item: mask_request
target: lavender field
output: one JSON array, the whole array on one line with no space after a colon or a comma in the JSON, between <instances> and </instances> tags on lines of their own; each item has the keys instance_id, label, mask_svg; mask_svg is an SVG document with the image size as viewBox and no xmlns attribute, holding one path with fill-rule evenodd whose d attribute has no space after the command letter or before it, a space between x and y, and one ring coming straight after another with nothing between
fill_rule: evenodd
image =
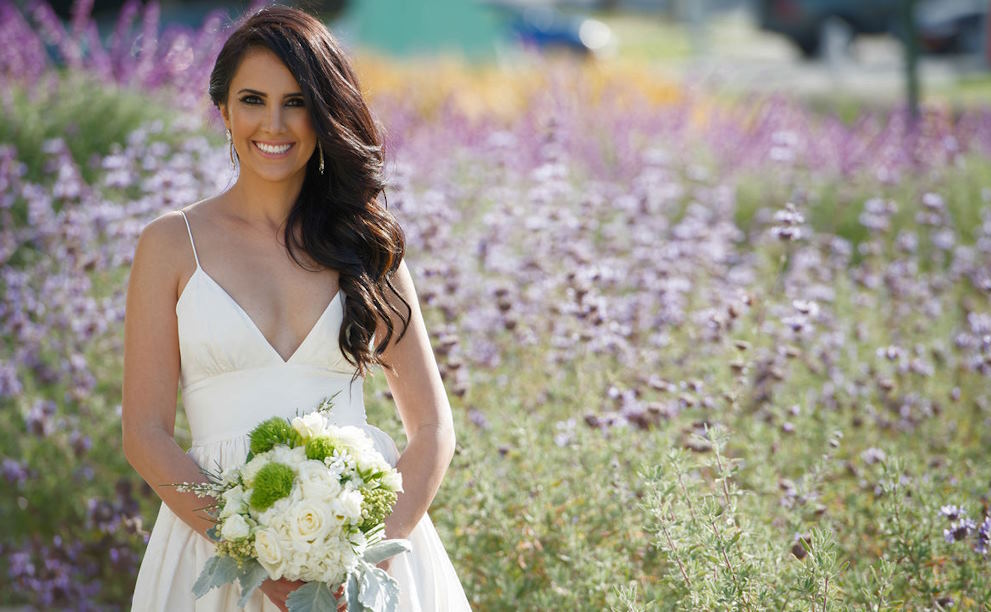
<instances>
[{"instance_id":1,"label":"lavender field","mask_svg":"<svg viewBox=\"0 0 991 612\"><path fill-rule=\"evenodd\" d=\"M917 125L899 108L872 109L845 123L786 96L730 98L653 76L646 66L530 59L515 67L477 67L450 61L391 62L356 53L362 85L387 135L388 203L406 229L409 261L455 415L459 449L430 512L475 609L671 609L880 610L985 609L991 593L991 108L925 107ZM161 214L223 190L234 181L216 112L207 106L206 78L229 22L217 13L198 30L157 29L157 8L128 3L112 40L100 41L85 2L65 28L42 3L25 13L0 0L0 454L0 605L109 610L128 606L137 567L160 501L125 462L120 442L123 315L129 265L141 227ZM382 375L365 380L369 419L403 442L405 438ZM190 441L180 408L176 437Z\"/></svg>"}]
</instances>

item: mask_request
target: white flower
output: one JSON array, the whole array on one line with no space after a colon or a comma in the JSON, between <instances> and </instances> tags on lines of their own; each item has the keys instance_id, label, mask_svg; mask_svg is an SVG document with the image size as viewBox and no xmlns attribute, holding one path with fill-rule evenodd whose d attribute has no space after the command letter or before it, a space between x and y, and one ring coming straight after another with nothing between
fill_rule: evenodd
<instances>
[{"instance_id":1,"label":"white flower","mask_svg":"<svg viewBox=\"0 0 991 612\"><path fill-rule=\"evenodd\" d=\"M363 496L359 491L343 490L332 505L332 509L339 517L343 516L345 521L356 522L360 520L361 516L361 506L363 502Z\"/></svg>"},{"instance_id":2,"label":"white flower","mask_svg":"<svg viewBox=\"0 0 991 612\"><path fill-rule=\"evenodd\" d=\"M304 441L323 434L326 428L326 423L325 418L320 412L312 412L301 417L297 417L293 418L292 423L293 428L303 437Z\"/></svg>"},{"instance_id":3,"label":"white flower","mask_svg":"<svg viewBox=\"0 0 991 612\"><path fill-rule=\"evenodd\" d=\"M289 521L290 535L293 540L310 542L324 538L331 527L331 523L326 515L322 505L304 501L292 507L291 517Z\"/></svg>"},{"instance_id":4,"label":"white flower","mask_svg":"<svg viewBox=\"0 0 991 612\"><path fill-rule=\"evenodd\" d=\"M273 503L269 508L259 514L257 518L260 525L280 529L280 528L286 533L288 533L285 523L288 513L294 503L292 499L288 498L281 498Z\"/></svg>"},{"instance_id":5,"label":"white flower","mask_svg":"<svg viewBox=\"0 0 991 612\"><path fill-rule=\"evenodd\" d=\"M370 451L374 451L374 446L373 442L366 432L360 428L355 426L340 426L332 428L327 432L335 442L335 446L339 447L343 446L354 455L363 455Z\"/></svg>"},{"instance_id":6,"label":"white flower","mask_svg":"<svg viewBox=\"0 0 991 612\"><path fill-rule=\"evenodd\" d=\"M259 530L255 536L255 549L257 556L259 562L267 572L272 580L278 580L282 577L286 567L286 561L285 556L279 542L280 539L274 529L269 528Z\"/></svg>"},{"instance_id":7,"label":"white flower","mask_svg":"<svg viewBox=\"0 0 991 612\"><path fill-rule=\"evenodd\" d=\"M234 465L224 470L221 476L221 481L226 484L229 484L235 482L240 472L240 465Z\"/></svg>"},{"instance_id":8,"label":"white flower","mask_svg":"<svg viewBox=\"0 0 991 612\"><path fill-rule=\"evenodd\" d=\"M250 527L243 517L238 514L234 514L226 519L223 524L221 531L222 538L229 540L235 540L245 538L250 535Z\"/></svg>"},{"instance_id":9,"label":"white flower","mask_svg":"<svg viewBox=\"0 0 991 612\"><path fill-rule=\"evenodd\" d=\"M241 470L242 478L246 486L250 487L253 486L255 477L262 467L268 463L270 459L270 452L266 452L253 457Z\"/></svg>"},{"instance_id":10,"label":"white flower","mask_svg":"<svg viewBox=\"0 0 991 612\"><path fill-rule=\"evenodd\" d=\"M221 494L224 501L224 507L220 514L219 518L224 519L237 514L241 514L247 511L247 506L242 487L236 486Z\"/></svg>"},{"instance_id":11,"label":"white flower","mask_svg":"<svg viewBox=\"0 0 991 612\"><path fill-rule=\"evenodd\" d=\"M328 484L335 481L327 467L322 461L312 460L307 460L298 465L298 478L300 483L314 482Z\"/></svg>"},{"instance_id":12,"label":"white flower","mask_svg":"<svg viewBox=\"0 0 991 612\"><path fill-rule=\"evenodd\" d=\"M341 489L339 481L326 465L321 462L313 460L308 460L299 466L299 483L303 498L312 502L328 501L338 496Z\"/></svg>"},{"instance_id":13,"label":"white flower","mask_svg":"<svg viewBox=\"0 0 991 612\"><path fill-rule=\"evenodd\" d=\"M390 469L383 475L382 482L385 487L393 491L399 492L403 492L402 479L402 474L396 470Z\"/></svg>"},{"instance_id":14,"label":"white flower","mask_svg":"<svg viewBox=\"0 0 991 612\"><path fill-rule=\"evenodd\" d=\"M270 462L283 464L291 467L296 461L298 454L294 454L292 449L282 444L276 446L269 452L271 453ZM303 456L305 456L305 449L301 449L303 452Z\"/></svg>"}]
</instances>

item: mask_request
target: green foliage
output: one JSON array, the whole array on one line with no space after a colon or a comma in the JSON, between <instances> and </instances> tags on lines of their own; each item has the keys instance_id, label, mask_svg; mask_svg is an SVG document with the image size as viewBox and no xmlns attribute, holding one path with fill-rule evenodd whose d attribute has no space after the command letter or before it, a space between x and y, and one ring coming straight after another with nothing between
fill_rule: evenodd
<instances>
[{"instance_id":1,"label":"green foliage","mask_svg":"<svg viewBox=\"0 0 991 612\"><path fill-rule=\"evenodd\" d=\"M285 418L273 417L264 421L253 429L250 434L250 453L257 455L268 451L280 444L294 447L302 442L300 435Z\"/></svg>"},{"instance_id":2,"label":"green foliage","mask_svg":"<svg viewBox=\"0 0 991 612\"><path fill-rule=\"evenodd\" d=\"M51 75L31 89L12 83L4 83L6 102L0 108L0 142L14 146L18 152L18 159L27 165L26 180L40 181L45 174L43 145L50 138L64 138L87 182L92 182L98 169L89 166L94 155L103 156L111 152L114 145L124 143L132 131L156 119L171 124L176 117L163 98L152 98L145 92L133 91L99 82L92 78L67 72ZM160 135L161 141L168 142L177 139L166 129Z\"/></svg>"},{"instance_id":3,"label":"green foliage","mask_svg":"<svg viewBox=\"0 0 991 612\"><path fill-rule=\"evenodd\" d=\"M863 257L856 248L870 236L870 231L860 222L867 200L877 198L895 202L899 210L892 216L887 247L901 231L917 232L923 255L920 259L926 264L933 249L929 240L940 228L920 227L915 220L916 214L923 210L922 195L928 191L937 191L946 201L946 206L963 243L972 243L981 224L979 203L985 198L991 179L991 161L982 156L973 154L960 157L958 164L961 170L947 173L934 183L931 176L921 177L909 176L894 182L884 183L869 175L829 176L814 168L798 167L788 172L770 173L761 171L749 172L734 179L737 197L734 220L751 242L765 228L755 223L758 211L798 198L806 209L810 227L821 234L840 236L853 244L853 263L859 263Z\"/></svg>"},{"instance_id":4,"label":"green foliage","mask_svg":"<svg viewBox=\"0 0 991 612\"><path fill-rule=\"evenodd\" d=\"M734 218L750 247L739 254L760 263L749 289L756 301L714 339L699 338L693 325L668 326L662 357L645 369L578 347L565 363L549 363L550 332L537 328L531 345L500 328L490 331L500 364L471 371L470 391L452 398L458 450L429 512L476 609L935 609L949 606L971 610L991 599L987 560L962 542L946 543L940 505L966 504L976 516L987 504L989 420L986 379L961 363L916 377L874 356L876 349L893 343L917 349L919 359L944 359L964 316L987 311L986 296L947 272L939 310L925 310L882 282L866 287L842 273L822 281L834 295L827 308L831 335L789 345L764 331L778 307L791 305L780 281L796 263L787 248L754 240L765 230L760 214L801 192L811 229L853 242L853 260L882 276L900 256L891 239L902 229L918 233L920 274L945 262L930 244L931 230L913 222L923 192L941 193L962 244L974 240L982 189L991 184L991 163L968 156L928 176L908 176L896 184L880 184L869 177L824 177L809 169L736 178ZM139 481L120 449L120 338L96 336L82 356L100 383L82 402L68 399L71 387L42 383L45 372L65 367L65 336L54 337L25 371L22 397L5 399L0 412L0 446L29 466L41 466L0 504L1 542L21 543L35 533L50 538L60 525L85 525L75 534L89 543L110 537L86 506L87 498L118 499L123 510L135 500L119 490ZM99 92L86 85L79 95L93 104L71 104L68 89L47 107L13 92L15 118L4 116L0 136L24 148L30 178L40 173L41 160L29 151L48 135L70 134L73 119L86 131L69 141L78 162L110 149L130 120L127 97L101 108ZM635 389L639 402L666 410L646 427L594 428L583 419L608 410L607 388ZM857 218L872 197L896 199L900 207L876 252L859 253L856 246L872 239ZM379 374L365 382L368 419L401 442L404 429ZM251 505L266 508L292 490L291 469L269 465L257 478ZM134 577L114 570L104 555L94 559L109 607L128 601ZM253 454L301 441L286 420L276 419L250 440ZM56 428L45 436L24 435L27 415L38 398L54 399ZM124 269L90 272L93 298L102 299L126 284ZM118 526L120 550L143 551L141 522ZM161 502L148 486L137 487L145 534ZM449 312L432 300L423 302L428 328L456 327ZM366 493L369 524L393 502L381 490ZM459 233L479 221L468 197L450 231ZM76 452L69 433L77 429L97 442L86 452ZM724 305L701 303L688 291L688 314ZM677 221L698 194L686 189L683 205L670 215ZM917 399L930 397L933 414L913 421L920 410ZM306 447L307 457L321 458L334 449L318 444ZM445 295L444 282L423 278L432 295ZM189 434L180 411L176 438L188 444ZM589 231L604 241L610 236L594 218ZM0 603L20 603L14 590L3 590ZM865 460L863 452L883 449L884 460ZM654 378L672 382L672 389L644 382ZM708 280L701 266L696 283ZM469 415L486 415L485 426Z\"/></svg>"},{"instance_id":5,"label":"green foliage","mask_svg":"<svg viewBox=\"0 0 991 612\"><path fill-rule=\"evenodd\" d=\"M256 476L249 502L252 507L260 511L266 510L278 500L288 496L292 491L294 476L292 468L286 465L278 463L268 463L259 470Z\"/></svg>"},{"instance_id":6,"label":"green foliage","mask_svg":"<svg viewBox=\"0 0 991 612\"><path fill-rule=\"evenodd\" d=\"M307 458L313 460L322 461L327 457L332 455L335 448L332 440L327 437L315 437L307 441L305 448Z\"/></svg>"}]
</instances>

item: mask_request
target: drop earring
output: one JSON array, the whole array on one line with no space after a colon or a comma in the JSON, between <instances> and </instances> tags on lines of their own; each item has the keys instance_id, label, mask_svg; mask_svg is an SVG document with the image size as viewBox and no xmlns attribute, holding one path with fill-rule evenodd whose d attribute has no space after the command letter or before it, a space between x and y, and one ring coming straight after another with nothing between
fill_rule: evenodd
<instances>
[{"instance_id":1,"label":"drop earring","mask_svg":"<svg viewBox=\"0 0 991 612\"><path fill-rule=\"evenodd\" d=\"M322 144L318 142L319 158L319 171L321 175L324 174L324 161L322 149Z\"/></svg>"},{"instance_id":2,"label":"drop earring","mask_svg":"<svg viewBox=\"0 0 991 612\"><path fill-rule=\"evenodd\" d=\"M230 159L232 167L235 167L235 161L234 157L235 153L232 137L231 131L228 129L226 129L226 138L230 145Z\"/></svg>"}]
</instances>

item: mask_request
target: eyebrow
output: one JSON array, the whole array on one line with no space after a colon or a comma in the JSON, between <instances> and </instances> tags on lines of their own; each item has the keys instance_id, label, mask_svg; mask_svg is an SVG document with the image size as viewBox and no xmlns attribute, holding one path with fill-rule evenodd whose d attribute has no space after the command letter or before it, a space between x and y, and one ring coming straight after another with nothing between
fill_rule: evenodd
<instances>
[{"instance_id":1,"label":"eyebrow","mask_svg":"<svg viewBox=\"0 0 991 612\"><path fill-rule=\"evenodd\" d=\"M263 92L255 90L245 88L238 91L238 94L245 93L249 93L263 97L267 97L267 94ZM286 94L282 97L286 98L296 96L303 96L302 92L294 92L292 93Z\"/></svg>"}]
</instances>

